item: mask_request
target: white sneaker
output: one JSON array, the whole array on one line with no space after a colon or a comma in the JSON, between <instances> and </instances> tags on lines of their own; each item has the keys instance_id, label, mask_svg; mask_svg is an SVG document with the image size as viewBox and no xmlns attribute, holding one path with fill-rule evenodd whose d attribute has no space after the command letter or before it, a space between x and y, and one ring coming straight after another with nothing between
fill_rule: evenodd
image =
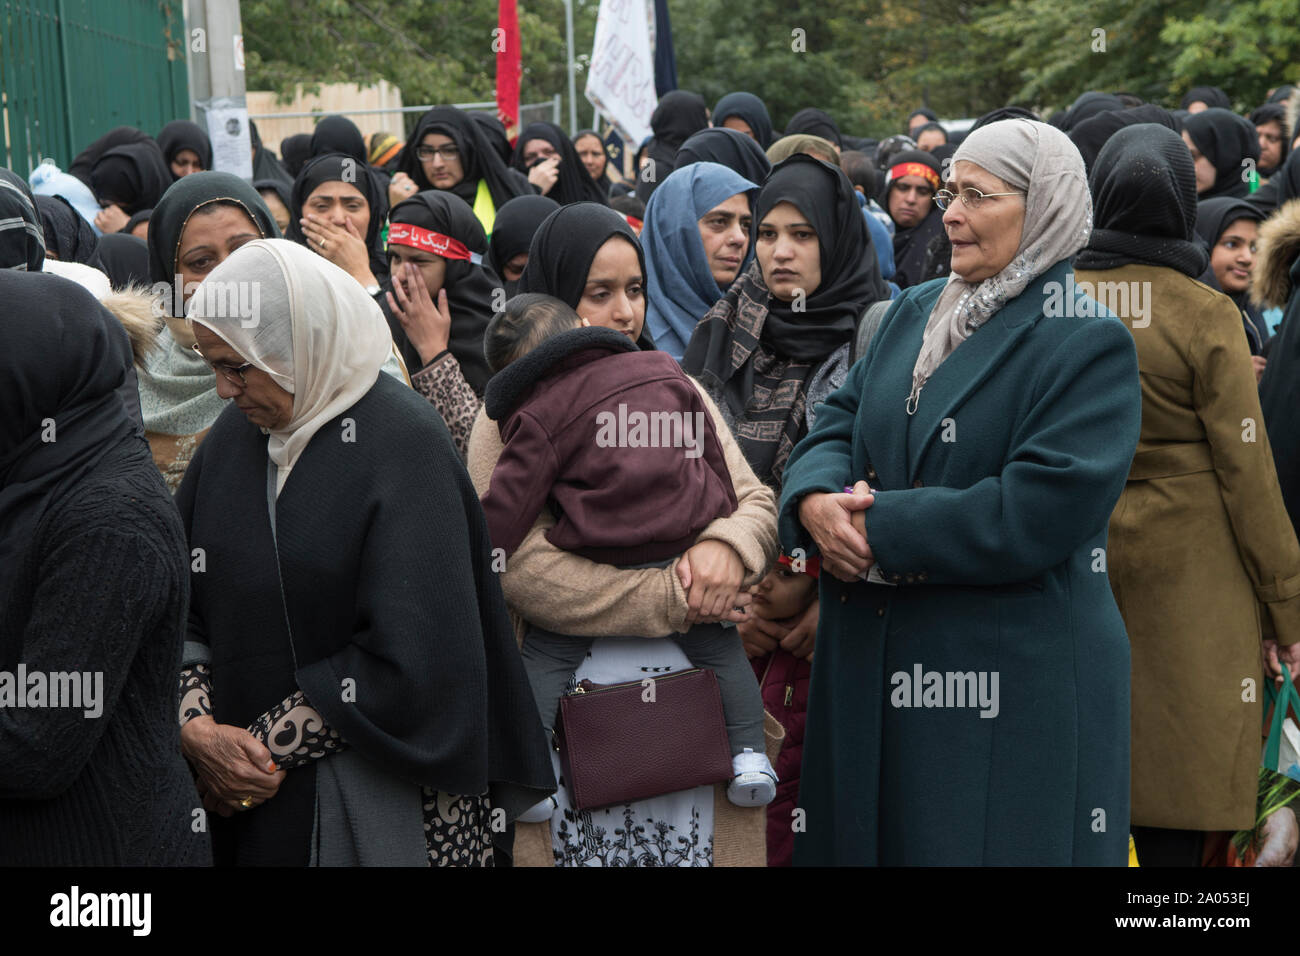
<instances>
[{"instance_id":1,"label":"white sneaker","mask_svg":"<svg viewBox=\"0 0 1300 956\"><path fill-rule=\"evenodd\" d=\"M734 777L727 790L727 797L733 804L744 807L758 807L765 806L775 800L777 777L765 753L755 753L751 748L746 748L743 752L733 757L733 769Z\"/></svg>"},{"instance_id":2,"label":"white sneaker","mask_svg":"<svg viewBox=\"0 0 1300 956\"><path fill-rule=\"evenodd\" d=\"M527 823L537 823L548 822L559 805L553 796L549 796L542 801L525 811L517 818L518 822Z\"/></svg>"}]
</instances>

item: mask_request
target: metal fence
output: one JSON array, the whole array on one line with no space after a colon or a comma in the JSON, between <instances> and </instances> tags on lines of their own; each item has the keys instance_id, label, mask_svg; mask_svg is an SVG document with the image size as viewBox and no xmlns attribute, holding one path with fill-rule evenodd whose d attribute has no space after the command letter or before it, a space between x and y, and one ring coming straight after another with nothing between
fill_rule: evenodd
<instances>
[{"instance_id":1,"label":"metal fence","mask_svg":"<svg viewBox=\"0 0 1300 956\"><path fill-rule=\"evenodd\" d=\"M52 158L65 170L75 155L93 140L118 125L132 125L154 134L169 120L190 117L186 71L187 38L181 0L0 0L0 162L24 176L44 158Z\"/></svg>"},{"instance_id":2,"label":"metal fence","mask_svg":"<svg viewBox=\"0 0 1300 956\"><path fill-rule=\"evenodd\" d=\"M361 115L402 113L407 119L408 133L418 117L411 114L422 114L437 105L447 105L473 112L486 112L496 116L496 101L477 102L446 104L428 104L412 106L349 110L324 110L262 113L250 114L249 119L260 120L298 118L312 118L317 119L330 115L356 116ZM533 121L549 121L561 126L562 97L558 94L550 100L520 105L520 128Z\"/></svg>"}]
</instances>

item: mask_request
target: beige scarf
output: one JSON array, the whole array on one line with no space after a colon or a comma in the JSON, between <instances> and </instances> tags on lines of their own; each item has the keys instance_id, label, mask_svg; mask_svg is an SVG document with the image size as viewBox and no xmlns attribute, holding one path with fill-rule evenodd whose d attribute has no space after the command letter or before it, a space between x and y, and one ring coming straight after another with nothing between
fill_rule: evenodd
<instances>
[{"instance_id":1,"label":"beige scarf","mask_svg":"<svg viewBox=\"0 0 1300 956\"><path fill-rule=\"evenodd\" d=\"M322 425L352 406L371 389L392 349L391 332L377 304L349 274L306 248L284 239L264 239L247 243L214 269L190 300L187 318L208 328L248 362L270 375L275 382L294 396L292 417L283 428L269 431L268 455L277 467L277 496L302 452ZM224 309L221 297L204 293L208 283L224 283ZM250 316L229 305L237 299L244 306L256 303L256 313Z\"/></svg>"},{"instance_id":2,"label":"beige scarf","mask_svg":"<svg viewBox=\"0 0 1300 956\"><path fill-rule=\"evenodd\" d=\"M994 276L972 284L952 273L927 321L913 375L912 389L907 400L907 412L914 415L922 388L944 360L976 330L1033 281L1062 259L1069 258L1086 245L1092 230L1092 208L1085 167L1078 150L1063 132L1046 124L1025 119L1011 119L992 123L970 134L953 155L952 162L969 161L1008 183L1012 189L1026 191L1024 224L1018 249L1010 263Z\"/></svg>"}]
</instances>

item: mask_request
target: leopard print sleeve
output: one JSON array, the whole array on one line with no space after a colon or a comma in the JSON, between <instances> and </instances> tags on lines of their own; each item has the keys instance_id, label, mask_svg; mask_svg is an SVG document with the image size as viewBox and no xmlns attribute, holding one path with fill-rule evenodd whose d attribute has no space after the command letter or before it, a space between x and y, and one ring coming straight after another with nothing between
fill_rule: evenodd
<instances>
[{"instance_id":1,"label":"leopard print sleeve","mask_svg":"<svg viewBox=\"0 0 1300 956\"><path fill-rule=\"evenodd\" d=\"M413 375L411 380L413 388L424 397L438 410L449 430L462 461L466 458L470 434L482 402L462 374L459 364L450 351L445 351Z\"/></svg>"}]
</instances>

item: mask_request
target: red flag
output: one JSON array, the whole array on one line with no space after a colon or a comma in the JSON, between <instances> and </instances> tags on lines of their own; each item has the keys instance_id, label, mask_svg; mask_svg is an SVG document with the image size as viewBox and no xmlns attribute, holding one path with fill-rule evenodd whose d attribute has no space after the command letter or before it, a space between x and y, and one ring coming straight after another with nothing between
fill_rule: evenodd
<instances>
[{"instance_id":1,"label":"red flag","mask_svg":"<svg viewBox=\"0 0 1300 956\"><path fill-rule=\"evenodd\" d=\"M521 51L516 0L498 0L498 27L494 32L493 48L496 54L496 100L498 117L506 128L508 137L513 144L519 132L519 88L521 72Z\"/></svg>"}]
</instances>

